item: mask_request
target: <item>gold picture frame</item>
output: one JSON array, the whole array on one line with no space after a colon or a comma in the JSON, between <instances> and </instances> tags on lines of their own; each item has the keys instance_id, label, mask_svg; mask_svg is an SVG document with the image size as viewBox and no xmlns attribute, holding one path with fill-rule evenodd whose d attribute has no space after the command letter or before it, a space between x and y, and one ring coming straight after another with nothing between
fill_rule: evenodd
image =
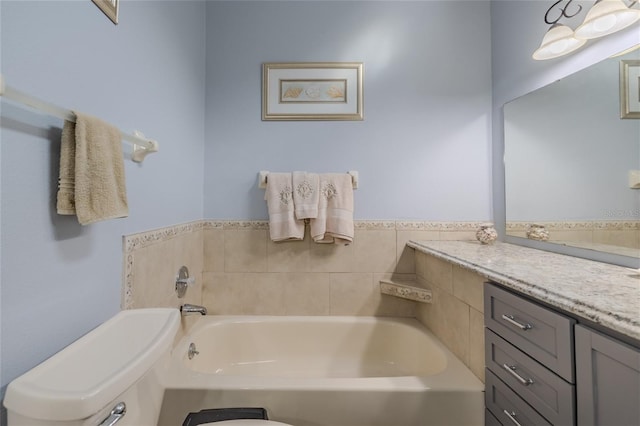
<instances>
[{"instance_id":1,"label":"gold picture frame","mask_svg":"<svg viewBox=\"0 0 640 426\"><path fill-rule=\"evenodd\" d=\"M620 65L620 115L622 119L640 119L640 60L621 60Z\"/></svg>"},{"instance_id":2,"label":"gold picture frame","mask_svg":"<svg viewBox=\"0 0 640 426\"><path fill-rule=\"evenodd\" d=\"M345 120L356 121L363 120L363 63L353 62L299 62L297 63L264 63L262 71L262 120L268 121L273 120Z\"/></svg>"},{"instance_id":3,"label":"gold picture frame","mask_svg":"<svg viewBox=\"0 0 640 426\"><path fill-rule=\"evenodd\" d=\"M118 24L119 0L91 0L114 24Z\"/></svg>"}]
</instances>

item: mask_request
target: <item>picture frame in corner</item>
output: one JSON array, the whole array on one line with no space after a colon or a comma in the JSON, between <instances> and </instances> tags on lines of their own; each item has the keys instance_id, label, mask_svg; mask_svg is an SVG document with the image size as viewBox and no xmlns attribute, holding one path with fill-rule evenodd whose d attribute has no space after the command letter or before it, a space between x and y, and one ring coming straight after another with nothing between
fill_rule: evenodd
<instances>
[{"instance_id":1,"label":"picture frame in corner","mask_svg":"<svg viewBox=\"0 0 640 426\"><path fill-rule=\"evenodd\" d=\"M640 60L622 60L620 63L620 117L623 119L640 119Z\"/></svg>"},{"instance_id":2,"label":"picture frame in corner","mask_svg":"<svg viewBox=\"0 0 640 426\"><path fill-rule=\"evenodd\" d=\"M116 26L118 23L119 0L91 0Z\"/></svg>"}]
</instances>

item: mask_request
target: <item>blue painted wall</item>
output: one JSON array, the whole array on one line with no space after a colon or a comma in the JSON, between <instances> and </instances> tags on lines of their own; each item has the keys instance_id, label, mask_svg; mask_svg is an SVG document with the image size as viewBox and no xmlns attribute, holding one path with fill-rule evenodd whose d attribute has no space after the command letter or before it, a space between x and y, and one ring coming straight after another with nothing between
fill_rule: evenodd
<instances>
[{"instance_id":1,"label":"blue painted wall","mask_svg":"<svg viewBox=\"0 0 640 426\"><path fill-rule=\"evenodd\" d=\"M361 171L362 186L356 193L356 218L365 219L484 220L491 216L490 173L490 34L488 2L314 2L120 2L120 25L114 26L90 1L1 1L1 70L10 85L53 103L96 115L127 131L138 129L161 142L161 151L140 165L126 162L130 218L81 227L71 218L54 214L61 122L3 101L1 131L1 268L2 386L113 315L119 309L122 266L121 235L203 218L266 219L263 191L255 185L258 170ZM261 63L281 61L359 61L365 63L365 120L361 122L261 122Z\"/></svg>"},{"instance_id":2,"label":"blue painted wall","mask_svg":"<svg viewBox=\"0 0 640 426\"><path fill-rule=\"evenodd\" d=\"M260 170L281 171L304 170L317 172L359 170L361 185L355 194L355 215L357 219L483 220L491 218L491 164L490 160L491 82L490 13L489 2L479 1L370 2L362 1L339 2L217 1L207 3L207 100L204 214L208 218L267 219L264 191L257 188L257 175ZM261 64L265 62L310 62L315 61L364 62L364 122L261 122Z\"/></svg>"},{"instance_id":3,"label":"blue painted wall","mask_svg":"<svg viewBox=\"0 0 640 426\"><path fill-rule=\"evenodd\" d=\"M119 311L122 276L122 235L194 220L202 218L205 85L205 3L196 1L120 2L120 25L114 26L91 1L1 1L1 70L8 85L58 105L96 115L128 132L138 129L160 142L160 152L151 156L141 165L125 161L130 214L128 218L81 227L73 217L58 216L55 212L55 201L61 121L26 110L7 101L2 101L1 144L1 334L1 381L3 390L10 381Z\"/></svg>"},{"instance_id":4,"label":"blue painted wall","mask_svg":"<svg viewBox=\"0 0 640 426\"><path fill-rule=\"evenodd\" d=\"M62 123L3 101L0 128L0 228L1 386L7 383L119 311L122 265L121 235L203 218L232 219L266 219L263 192L256 185L258 170L361 171L361 187L356 193L356 219L480 220L504 220L501 119L501 104L594 62L639 40L629 32L591 45L581 53L559 60L536 64L529 57L547 28L541 23L546 1L477 1L372 2L191 1L121 2L120 24L116 27L89 1L4 1L0 2L0 69L10 85L57 104L97 115L126 131L138 129L159 140L162 150L141 165L125 163L131 217L80 228L73 218L57 216L54 212L59 139ZM261 63L294 61L357 61L365 63L365 120L361 122L261 122Z\"/></svg>"}]
</instances>

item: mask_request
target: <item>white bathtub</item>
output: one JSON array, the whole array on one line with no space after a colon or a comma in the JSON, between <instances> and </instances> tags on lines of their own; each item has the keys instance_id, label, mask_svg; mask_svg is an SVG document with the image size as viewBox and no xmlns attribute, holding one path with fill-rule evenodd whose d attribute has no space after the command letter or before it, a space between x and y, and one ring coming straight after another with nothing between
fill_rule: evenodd
<instances>
[{"instance_id":1,"label":"white bathtub","mask_svg":"<svg viewBox=\"0 0 640 426\"><path fill-rule=\"evenodd\" d=\"M417 320L407 319L363 317L264 317L206 316L200 318L184 338L176 344L166 376L166 390L159 425L181 424L188 412L209 408L238 407L265 407L272 419L298 426L374 426L483 425L483 384L428 331ZM199 353L190 360L187 355L190 342L194 343Z\"/></svg>"}]
</instances>

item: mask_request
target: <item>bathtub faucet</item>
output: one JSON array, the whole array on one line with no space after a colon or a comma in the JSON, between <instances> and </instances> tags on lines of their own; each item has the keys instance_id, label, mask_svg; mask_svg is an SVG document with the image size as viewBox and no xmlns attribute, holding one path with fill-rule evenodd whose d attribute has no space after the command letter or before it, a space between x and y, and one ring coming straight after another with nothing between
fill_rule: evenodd
<instances>
[{"instance_id":1,"label":"bathtub faucet","mask_svg":"<svg viewBox=\"0 0 640 426\"><path fill-rule=\"evenodd\" d=\"M180 307L181 314L184 316L188 315L195 314L207 315L207 310L205 307L196 305L189 304L185 304Z\"/></svg>"}]
</instances>

